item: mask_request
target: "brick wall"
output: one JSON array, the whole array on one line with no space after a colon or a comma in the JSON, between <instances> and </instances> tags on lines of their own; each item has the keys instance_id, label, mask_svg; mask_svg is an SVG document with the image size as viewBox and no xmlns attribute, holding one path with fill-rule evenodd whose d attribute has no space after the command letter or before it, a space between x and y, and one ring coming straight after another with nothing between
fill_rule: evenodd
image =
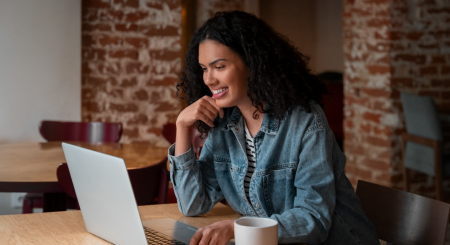
<instances>
[{"instance_id":1,"label":"brick wall","mask_svg":"<svg viewBox=\"0 0 450 245\"><path fill-rule=\"evenodd\" d=\"M82 121L115 121L124 123L124 130L121 142L134 142L138 141L157 142L162 145L166 145L160 133L161 126L167 122L174 122L181 109L181 102L176 96L177 73L181 70L181 46L180 42L181 32L181 0L127 0L83 0L82 5Z\"/></svg>"},{"instance_id":2,"label":"brick wall","mask_svg":"<svg viewBox=\"0 0 450 245\"><path fill-rule=\"evenodd\" d=\"M400 91L430 96L434 98L440 111L450 110L450 7L448 2L428 0L409 1L405 0L344 0L344 62L345 68L344 83L345 88L344 129L345 133L344 150L348 160L346 172L354 186L358 178L389 186L402 188L401 160L401 132L405 131L403 114L400 99ZM427 177L416 173L412 190L414 192L426 195L432 195L432 184L428 184Z\"/></svg>"},{"instance_id":3,"label":"brick wall","mask_svg":"<svg viewBox=\"0 0 450 245\"><path fill-rule=\"evenodd\" d=\"M403 91L425 96L433 97L437 107L438 111L450 113L450 2L446 1L428 1L422 0L410 5L402 1L396 1L392 2L391 51L392 76L391 85L394 91ZM417 173L410 171L410 177L414 179L411 189L412 192L428 196L434 196L434 181L426 175ZM442 122L445 139L447 142L445 148L449 149L450 131L448 126L448 122ZM399 113L401 118L403 118L401 103L398 98L394 101L393 108ZM394 144L399 146L401 141L398 135L394 140ZM450 179L447 179L444 184L450 188ZM399 149L394 154L399 155ZM401 159L398 156L397 161Z\"/></svg>"}]
</instances>

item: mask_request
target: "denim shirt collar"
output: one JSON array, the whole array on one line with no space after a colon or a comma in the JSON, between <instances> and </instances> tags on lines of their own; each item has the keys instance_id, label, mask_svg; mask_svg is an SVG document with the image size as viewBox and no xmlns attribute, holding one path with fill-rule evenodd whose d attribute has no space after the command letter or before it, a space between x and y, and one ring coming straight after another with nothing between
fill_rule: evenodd
<instances>
[{"instance_id":1,"label":"denim shirt collar","mask_svg":"<svg viewBox=\"0 0 450 245\"><path fill-rule=\"evenodd\" d=\"M276 135L278 131L279 125L279 123L277 119L269 116L268 114L265 114L263 120L260 130L261 131L267 134L274 135ZM237 106L235 106L232 111L231 115L222 130L227 131L236 126L239 125L240 120L242 116L242 114Z\"/></svg>"}]
</instances>

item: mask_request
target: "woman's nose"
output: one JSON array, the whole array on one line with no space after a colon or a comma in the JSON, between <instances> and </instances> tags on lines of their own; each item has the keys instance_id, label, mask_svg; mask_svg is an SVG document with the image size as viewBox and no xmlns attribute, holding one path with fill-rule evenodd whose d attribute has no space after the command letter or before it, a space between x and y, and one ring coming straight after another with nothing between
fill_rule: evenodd
<instances>
[{"instance_id":1,"label":"woman's nose","mask_svg":"<svg viewBox=\"0 0 450 245\"><path fill-rule=\"evenodd\" d=\"M204 74L204 81L206 85L209 85L214 84L216 79L215 78L213 72L207 71Z\"/></svg>"}]
</instances>

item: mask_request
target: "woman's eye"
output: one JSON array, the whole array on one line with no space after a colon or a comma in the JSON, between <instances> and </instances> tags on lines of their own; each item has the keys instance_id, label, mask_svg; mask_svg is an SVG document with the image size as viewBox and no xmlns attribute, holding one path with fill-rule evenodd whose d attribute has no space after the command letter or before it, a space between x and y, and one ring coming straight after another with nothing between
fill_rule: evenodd
<instances>
[{"instance_id":1,"label":"woman's eye","mask_svg":"<svg viewBox=\"0 0 450 245\"><path fill-rule=\"evenodd\" d=\"M208 68L201 68L201 69L204 73L207 69Z\"/></svg>"},{"instance_id":2,"label":"woman's eye","mask_svg":"<svg viewBox=\"0 0 450 245\"><path fill-rule=\"evenodd\" d=\"M216 67L216 69L220 70L224 68L224 66L220 66Z\"/></svg>"}]
</instances>

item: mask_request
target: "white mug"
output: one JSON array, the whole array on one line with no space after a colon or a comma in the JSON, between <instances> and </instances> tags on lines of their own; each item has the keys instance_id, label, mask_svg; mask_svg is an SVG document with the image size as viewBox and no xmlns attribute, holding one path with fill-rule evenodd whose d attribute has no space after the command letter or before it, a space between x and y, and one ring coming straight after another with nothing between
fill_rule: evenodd
<instances>
[{"instance_id":1,"label":"white mug","mask_svg":"<svg viewBox=\"0 0 450 245\"><path fill-rule=\"evenodd\" d=\"M235 220L234 224L235 244L238 245L278 245L278 222L274 220L266 218L250 217L244 217L239 219Z\"/></svg>"}]
</instances>

